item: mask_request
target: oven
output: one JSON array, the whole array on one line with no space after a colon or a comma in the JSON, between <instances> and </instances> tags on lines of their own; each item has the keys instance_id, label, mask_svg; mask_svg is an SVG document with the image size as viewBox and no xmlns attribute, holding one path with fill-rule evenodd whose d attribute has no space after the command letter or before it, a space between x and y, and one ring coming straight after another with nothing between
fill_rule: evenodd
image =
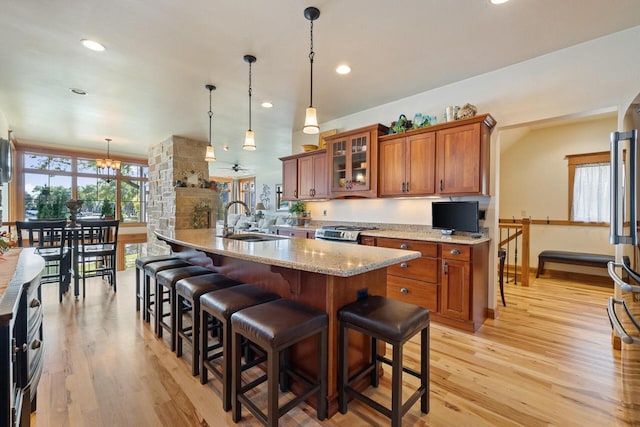
<instances>
[{"instance_id":1,"label":"oven","mask_svg":"<svg viewBox=\"0 0 640 427\"><path fill-rule=\"evenodd\" d=\"M321 228L315 230L315 239L320 240L331 241L343 243L356 244L360 244L360 235L362 231L377 229L374 227L352 226L346 225L332 225L330 226L324 226Z\"/></svg>"}]
</instances>

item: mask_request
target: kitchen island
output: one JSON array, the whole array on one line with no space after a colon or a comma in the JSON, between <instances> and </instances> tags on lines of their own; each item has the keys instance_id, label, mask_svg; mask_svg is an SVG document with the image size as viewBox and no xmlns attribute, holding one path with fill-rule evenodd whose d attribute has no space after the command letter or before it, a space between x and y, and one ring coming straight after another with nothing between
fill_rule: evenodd
<instances>
[{"instance_id":1,"label":"kitchen island","mask_svg":"<svg viewBox=\"0 0 640 427\"><path fill-rule=\"evenodd\" d=\"M155 232L156 236L170 246L173 252L196 250L204 252L212 259L216 271L229 277L247 283L256 284L285 298L293 299L325 311L329 316L328 339L328 374L327 383L329 416L337 411L338 333L337 311L343 306L357 299L359 291L366 289L370 295L386 295L387 272L385 267L420 257L420 252L349 244L298 238L275 238L254 242L219 237L214 229L197 229L193 230L177 230L170 232ZM314 375L318 353L314 339L307 339L293 349L291 359L299 368ZM364 363L370 353L365 338L354 331L350 331L350 368L355 369Z\"/></svg>"}]
</instances>

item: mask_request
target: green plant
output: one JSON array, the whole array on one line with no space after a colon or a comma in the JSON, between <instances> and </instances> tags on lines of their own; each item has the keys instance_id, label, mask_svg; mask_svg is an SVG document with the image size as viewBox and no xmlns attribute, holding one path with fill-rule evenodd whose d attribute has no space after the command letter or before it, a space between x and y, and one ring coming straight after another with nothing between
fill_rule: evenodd
<instances>
[{"instance_id":1,"label":"green plant","mask_svg":"<svg viewBox=\"0 0 640 427\"><path fill-rule=\"evenodd\" d=\"M115 208L113 202L110 201L106 199L102 202L101 213L102 217L113 217L115 214Z\"/></svg>"},{"instance_id":2,"label":"green plant","mask_svg":"<svg viewBox=\"0 0 640 427\"><path fill-rule=\"evenodd\" d=\"M289 212L297 216L299 216L303 214L306 210L306 204L303 202L295 202L291 204L289 208Z\"/></svg>"}]
</instances>

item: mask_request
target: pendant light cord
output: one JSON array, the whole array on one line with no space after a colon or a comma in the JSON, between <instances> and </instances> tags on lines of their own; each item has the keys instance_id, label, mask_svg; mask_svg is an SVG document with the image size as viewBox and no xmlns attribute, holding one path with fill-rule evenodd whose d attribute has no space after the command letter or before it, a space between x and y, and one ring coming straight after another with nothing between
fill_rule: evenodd
<instances>
[{"instance_id":1,"label":"pendant light cord","mask_svg":"<svg viewBox=\"0 0 640 427\"><path fill-rule=\"evenodd\" d=\"M211 134L212 118L213 114L211 106L212 104L212 89L209 89L210 95L209 104L209 109L208 113L209 119L209 145L211 145Z\"/></svg>"},{"instance_id":2,"label":"pendant light cord","mask_svg":"<svg viewBox=\"0 0 640 427\"><path fill-rule=\"evenodd\" d=\"M252 129L252 114L251 116L252 106L252 63L250 60L249 65L249 88L248 92L249 96L249 131L253 130Z\"/></svg>"},{"instance_id":3,"label":"pendant light cord","mask_svg":"<svg viewBox=\"0 0 640 427\"><path fill-rule=\"evenodd\" d=\"M313 50L313 20L311 20L310 23L310 51L309 55L310 65L310 107L314 106L313 105L313 68L314 56L315 54Z\"/></svg>"}]
</instances>

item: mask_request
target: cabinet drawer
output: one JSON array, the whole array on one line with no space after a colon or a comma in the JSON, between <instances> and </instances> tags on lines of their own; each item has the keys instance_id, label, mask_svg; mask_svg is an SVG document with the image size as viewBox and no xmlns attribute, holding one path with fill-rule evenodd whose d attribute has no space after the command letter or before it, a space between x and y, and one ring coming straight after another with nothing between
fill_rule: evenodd
<instances>
[{"instance_id":1,"label":"cabinet drawer","mask_svg":"<svg viewBox=\"0 0 640 427\"><path fill-rule=\"evenodd\" d=\"M442 259L451 259L469 261L471 252L471 246L467 245L453 244L442 244Z\"/></svg>"},{"instance_id":2,"label":"cabinet drawer","mask_svg":"<svg viewBox=\"0 0 640 427\"><path fill-rule=\"evenodd\" d=\"M417 251L421 252L423 257L437 257L438 253L438 243L433 243L420 241L378 237L377 240L377 246L398 249L403 249Z\"/></svg>"},{"instance_id":3,"label":"cabinet drawer","mask_svg":"<svg viewBox=\"0 0 640 427\"><path fill-rule=\"evenodd\" d=\"M413 304L419 305L433 312L437 312L438 308L438 285L415 280L393 276L388 276L387 281L387 296L397 300Z\"/></svg>"},{"instance_id":4,"label":"cabinet drawer","mask_svg":"<svg viewBox=\"0 0 640 427\"><path fill-rule=\"evenodd\" d=\"M419 280L433 283L437 283L439 266L438 259L436 258L420 258L407 261L387 267L387 274L406 278Z\"/></svg>"}]
</instances>

